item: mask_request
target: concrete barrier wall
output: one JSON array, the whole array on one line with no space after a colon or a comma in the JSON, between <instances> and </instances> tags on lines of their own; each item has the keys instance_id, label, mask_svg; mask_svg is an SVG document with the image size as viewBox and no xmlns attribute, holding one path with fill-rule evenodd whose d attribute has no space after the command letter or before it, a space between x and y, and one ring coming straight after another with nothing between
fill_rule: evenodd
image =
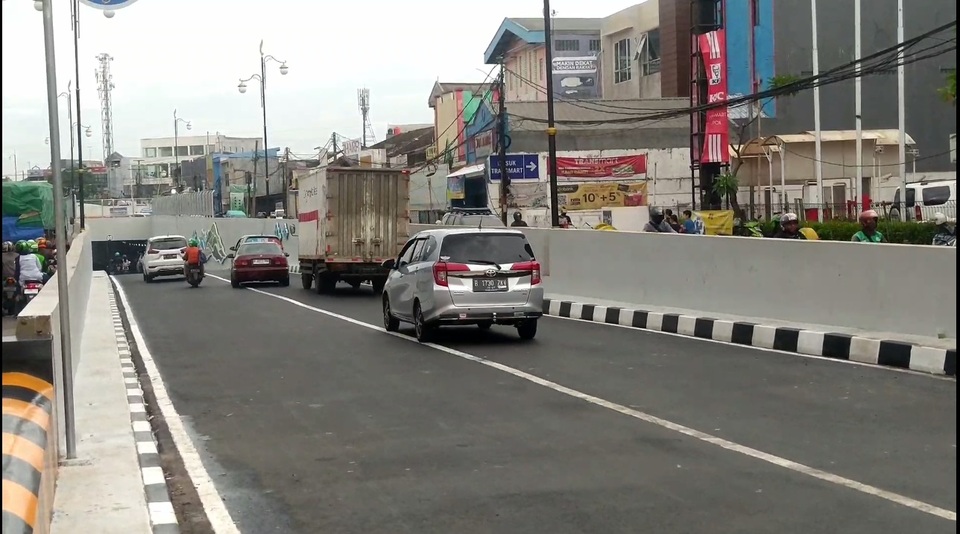
<instances>
[{"instance_id":1,"label":"concrete barrier wall","mask_svg":"<svg viewBox=\"0 0 960 534\"><path fill-rule=\"evenodd\" d=\"M906 245L876 245L822 241L792 241L732 237L672 235L582 230L524 229L544 268L547 292L600 299L802 323L934 337L939 334L957 338L957 287L956 252L953 248ZM413 232L431 227L413 224Z\"/></svg>"},{"instance_id":2,"label":"concrete barrier wall","mask_svg":"<svg viewBox=\"0 0 960 534\"><path fill-rule=\"evenodd\" d=\"M2 414L4 419L3 454L3 468L2 533L7 534L44 534L48 532L52 517L59 459L58 441L53 433L57 427L54 388L48 381L29 374L17 372L4 372L2 376L3 398Z\"/></svg>"},{"instance_id":3,"label":"concrete barrier wall","mask_svg":"<svg viewBox=\"0 0 960 534\"><path fill-rule=\"evenodd\" d=\"M53 381L56 391L62 391L63 383L63 372L70 372L74 377L82 356L81 346L83 334L85 314L89 297L92 274L91 249L88 232L82 232L74 237L67 257L66 266L61 266L56 274L48 282L34 300L27 305L18 316L16 334L18 341L49 340L52 347L52 359ZM58 276L68 276L68 298L71 332L70 342L73 368L68 370L62 369L62 355L61 351L58 282ZM65 437L63 425L59 424L57 428L61 448ZM57 413L63 413L63 398L58 395L56 406Z\"/></svg>"}]
</instances>

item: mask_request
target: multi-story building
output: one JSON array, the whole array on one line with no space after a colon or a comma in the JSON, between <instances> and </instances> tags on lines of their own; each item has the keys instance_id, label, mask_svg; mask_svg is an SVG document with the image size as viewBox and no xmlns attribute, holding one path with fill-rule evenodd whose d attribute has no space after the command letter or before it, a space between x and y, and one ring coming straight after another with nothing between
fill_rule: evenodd
<instances>
[{"instance_id":1,"label":"multi-story building","mask_svg":"<svg viewBox=\"0 0 960 534\"><path fill-rule=\"evenodd\" d=\"M602 19L601 26L601 82L604 99L644 99L661 97L661 75L659 5L655 2L647 2L634 5Z\"/></svg>"},{"instance_id":2,"label":"multi-story building","mask_svg":"<svg viewBox=\"0 0 960 534\"><path fill-rule=\"evenodd\" d=\"M546 99L545 41L543 19L529 18L505 18L484 54L485 64L494 65L502 62L507 71L505 96L508 101L534 101ZM572 99L593 99L602 97L602 86L599 79L601 68L601 36L602 18L554 18L553 23L553 80L555 95Z\"/></svg>"},{"instance_id":3,"label":"multi-story building","mask_svg":"<svg viewBox=\"0 0 960 534\"><path fill-rule=\"evenodd\" d=\"M494 88L494 82L490 80L484 83L458 83L436 82L428 99L428 105L434 113L435 148L426 155L428 160L439 154L446 154L447 162L453 168L464 164L467 160L467 146L468 140L466 128L477 109L484 94Z\"/></svg>"},{"instance_id":4,"label":"multi-story building","mask_svg":"<svg viewBox=\"0 0 960 534\"><path fill-rule=\"evenodd\" d=\"M231 137L218 134L208 134L206 135L152 138L141 139L141 153L139 158L134 158L136 171L140 176L140 185L159 187L169 187L173 182L172 174L177 162L181 162L215 153L238 153L262 150L262 140L258 138L249 138ZM134 185L124 182L124 188Z\"/></svg>"}]
</instances>

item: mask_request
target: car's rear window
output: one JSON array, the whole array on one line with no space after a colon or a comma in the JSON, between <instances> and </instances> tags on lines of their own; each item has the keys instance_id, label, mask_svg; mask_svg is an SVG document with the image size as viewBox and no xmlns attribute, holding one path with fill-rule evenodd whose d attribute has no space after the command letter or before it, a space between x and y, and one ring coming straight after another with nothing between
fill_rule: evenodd
<instances>
[{"instance_id":1,"label":"car's rear window","mask_svg":"<svg viewBox=\"0 0 960 534\"><path fill-rule=\"evenodd\" d=\"M472 233L470 234L455 234L446 236L441 243L440 257L456 263L483 263L490 262L503 264L534 260L534 254L532 249L524 236L519 234Z\"/></svg>"},{"instance_id":2,"label":"car's rear window","mask_svg":"<svg viewBox=\"0 0 960 534\"><path fill-rule=\"evenodd\" d=\"M459 226L484 227L488 227L493 228L504 227L504 225L498 217L491 215L469 215L461 218L459 221Z\"/></svg>"},{"instance_id":3,"label":"car's rear window","mask_svg":"<svg viewBox=\"0 0 960 534\"><path fill-rule=\"evenodd\" d=\"M187 247L187 241L183 238L162 238L160 239L152 240L150 246L155 249L160 250L171 250L183 248Z\"/></svg>"},{"instance_id":4,"label":"car's rear window","mask_svg":"<svg viewBox=\"0 0 960 534\"><path fill-rule=\"evenodd\" d=\"M282 254L280 247L275 242L267 241L263 241L261 242L249 242L242 245L241 246L238 251L238 255L274 254Z\"/></svg>"},{"instance_id":5,"label":"car's rear window","mask_svg":"<svg viewBox=\"0 0 960 534\"><path fill-rule=\"evenodd\" d=\"M927 206L943 205L950 200L950 190L949 186L935 186L933 187L927 187L922 189L922 202Z\"/></svg>"},{"instance_id":6,"label":"car's rear window","mask_svg":"<svg viewBox=\"0 0 960 534\"><path fill-rule=\"evenodd\" d=\"M251 236L243 239L243 244L258 243L268 242L279 243L279 238L272 236Z\"/></svg>"}]
</instances>

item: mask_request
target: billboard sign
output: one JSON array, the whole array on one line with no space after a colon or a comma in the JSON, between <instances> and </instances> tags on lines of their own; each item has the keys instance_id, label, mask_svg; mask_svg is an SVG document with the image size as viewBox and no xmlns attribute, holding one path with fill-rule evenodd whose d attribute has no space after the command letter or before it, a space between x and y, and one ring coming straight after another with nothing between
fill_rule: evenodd
<instances>
[{"instance_id":1,"label":"billboard sign","mask_svg":"<svg viewBox=\"0 0 960 534\"><path fill-rule=\"evenodd\" d=\"M725 57L726 47L725 31L721 29L700 35L698 40L707 83L707 99L709 105L727 101L727 66ZM704 143L700 161L704 163L725 164L730 162L729 145L729 123L728 108L724 106L707 110L703 135Z\"/></svg>"},{"instance_id":2,"label":"billboard sign","mask_svg":"<svg viewBox=\"0 0 960 534\"><path fill-rule=\"evenodd\" d=\"M556 157L557 174L560 179L567 180L595 180L600 181L634 179L642 179L647 170L646 154L625 156L586 158L562 157Z\"/></svg>"}]
</instances>

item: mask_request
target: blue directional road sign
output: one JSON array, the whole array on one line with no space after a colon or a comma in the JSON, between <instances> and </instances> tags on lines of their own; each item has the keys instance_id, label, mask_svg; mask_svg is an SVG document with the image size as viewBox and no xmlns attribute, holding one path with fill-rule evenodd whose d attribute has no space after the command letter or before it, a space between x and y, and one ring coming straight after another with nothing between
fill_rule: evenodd
<instances>
[{"instance_id":1,"label":"blue directional road sign","mask_svg":"<svg viewBox=\"0 0 960 534\"><path fill-rule=\"evenodd\" d=\"M506 154L506 164L507 174L511 180L539 180L539 154ZM489 172L491 181L500 181L500 155L490 155L488 163Z\"/></svg>"}]
</instances>

